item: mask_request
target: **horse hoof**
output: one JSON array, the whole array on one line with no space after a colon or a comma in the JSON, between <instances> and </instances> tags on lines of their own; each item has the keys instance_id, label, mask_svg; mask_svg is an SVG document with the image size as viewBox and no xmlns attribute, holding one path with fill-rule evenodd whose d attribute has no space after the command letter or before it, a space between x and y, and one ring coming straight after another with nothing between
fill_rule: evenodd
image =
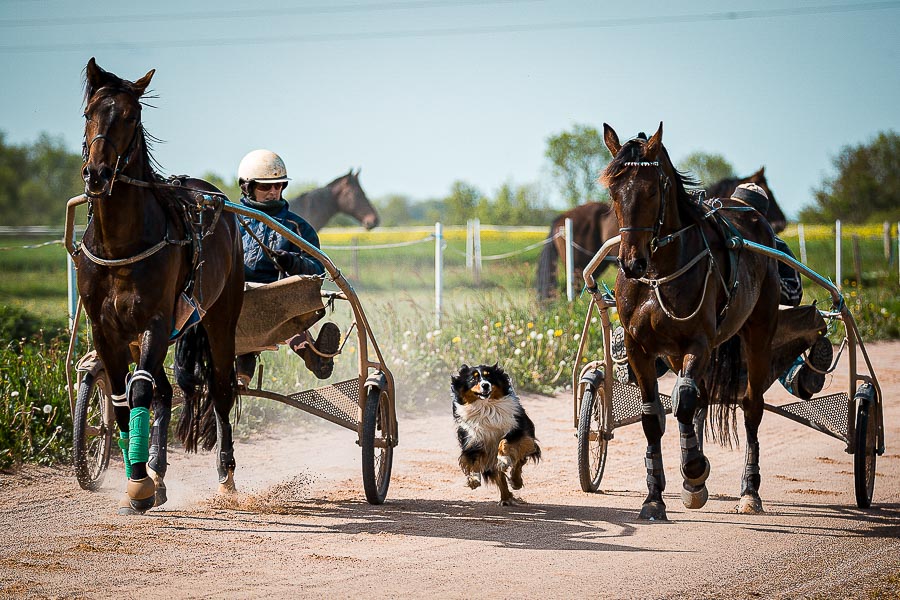
<instances>
[{"instance_id":1,"label":"horse hoof","mask_svg":"<svg viewBox=\"0 0 900 600\"><path fill-rule=\"evenodd\" d=\"M693 491L683 487L681 491L681 498L685 507L689 509L700 509L707 503L709 495L707 487L704 485Z\"/></svg>"},{"instance_id":2,"label":"horse hoof","mask_svg":"<svg viewBox=\"0 0 900 600\"><path fill-rule=\"evenodd\" d=\"M218 493L221 495L226 495L236 492L236 487L234 481L233 471L229 470L225 479L219 481L218 488Z\"/></svg>"},{"instance_id":3,"label":"horse hoof","mask_svg":"<svg viewBox=\"0 0 900 600\"><path fill-rule=\"evenodd\" d=\"M149 477L145 477L139 480L128 479L126 491L131 508L140 513L147 511L154 506L156 488L153 480Z\"/></svg>"},{"instance_id":4,"label":"horse hoof","mask_svg":"<svg viewBox=\"0 0 900 600\"><path fill-rule=\"evenodd\" d=\"M167 490L164 481L164 475L157 473L148 467L147 470L156 487L155 494L155 506L158 507L166 503L167 499Z\"/></svg>"},{"instance_id":5,"label":"horse hoof","mask_svg":"<svg viewBox=\"0 0 900 600\"><path fill-rule=\"evenodd\" d=\"M764 511L761 500L758 496L748 495L741 496L741 498L736 508L736 512L742 514L762 514Z\"/></svg>"},{"instance_id":6,"label":"horse hoof","mask_svg":"<svg viewBox=\"0 0 900 600\"><path fill-rule=\"evenodd\" d=\"M121 516L133 516L141 514L141 513L132 508L130 499L126 493L122 497L117 508L117 514Z\"/></svg>"},{"instance_id":7,"label":"horse hoof","mask_svg":"<svg viewBox=\"0 0 900 600\"><path fill-rule=\"evenodd\" d=\"M681 472L684 480L684 484L696 487L703 485L710 475L711 467L708 459L704 457L705 464L703 473L699 477L689 478L685 473L683 467Z\"/></svg>"},{"instance_id":8,"label":"horse hoof","mask_svg":"<svg viewBox=\"0 0 900 600\"><path fill-rule=\"evenodd\" d=\"M668 521L665 508L665 504L661 501L652 501L644 503L644 504L638 517L639 520L662 521Z\"/></svg>"}]
</instances>

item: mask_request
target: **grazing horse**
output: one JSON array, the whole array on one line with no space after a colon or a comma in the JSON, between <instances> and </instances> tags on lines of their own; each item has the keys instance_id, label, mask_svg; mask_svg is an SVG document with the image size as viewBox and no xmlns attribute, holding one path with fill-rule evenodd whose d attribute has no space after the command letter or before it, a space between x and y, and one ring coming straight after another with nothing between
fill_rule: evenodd
<instances>
[{"instance_id":1,"label":"grazing horse","mask_svg":"<svg viewBox=\"0 0 900 600\"><path fill-rule=\"evenodd\" d=\"M677 420L681 444L682 500L687 508L701 508L709 498L705 483L711 469L696 431L708 402L720 404L715 424L720 440L731 438L730 424L738 399L742 354L746 354L747 380L742 402L746 435L746 453L739 512L761 513L758 430L764 409L763 394L769 380L771 346L777 318L779 279L775 260L740 248L741 237L773 248L775 236L766 220L746 204L729 198L707 204L699 202L684 186L695 183L676 171L662 142L663 123L649 141L644 135L621 144L615 131L604 123L604 140L613 157L599 180L607 186L620 227L619 269L615 286L616 305L625 334L624 345L642 395L642 425L648 444L646 458L648 493L639 516L643 519L666 519L662 491L666 488L660 442L665 429L665 412L659 399L655 360L662 356L678 375L672 395L673 412Z\"/></svg>"},{"instance_id":2,"label":"grazing horse","mask_svg":"<svg viewBox=\"0 0 900 600\"><path fill-rule=\"evenodd\" d=\"M608 203L590 202L562 213L551 224L547 240L539 258L536 284L539 299L551 298L557 290L558 257L565 256L566 250L566 241L560 233L564 233L565 219L570 218L573 224L573 247L574 281L581 281L581 274L591 259L607 240L617 234L619 225L614 212ZM729 198L738 184L751 182L760 185L767 194L770 200L766 216L776 234L786 227L786 219L766 181L763 166L758 171L747 177L724 179L709 187L706 194L708 198ZM599 276L608 265L615 263L615 258L611 257L595 271L595 276Z\"/></svg>"},{"instance_id":3,"label":"grazing horse","mask_svg":"<svg viewBox=\"0 0 900 600\"><path fill-rule=\"evenodd\" d=\"M367 197L359 182L359 169L355 172L351 169L347 174L337 178L325 186L304 193L288 201L290 209L305 219L316 230L322 229L336 213L345 213L356 219L367 229L371 229L379 225L379 218L376 210Z\"/></svg>"},{"instance_id":4,"label":"grazing horse","mask_svg":"<svg viewBox=\"0 0 900 600\"><path fill-rule=\"evenodd\" d=\"M175 375L186 399L177 431L188 451L219 445L218 460L220 491L233 489L233 446L229 413L237 396L234 369L235 328L243 300L243 265L241 239L234 217L222 211L221 192L206 182L187 178L165 180L155 172L141 118L141 99L155 71L132 83L104 70L91 58L85 70L85 120L82 173L89 204L89 220L81 243L74 256L79 294L90 320L95 348L108 374L127 475L126 495L119 507L122 514L141 513L166 501L165 485L167 432L171 411L172 388L164 369L164 360L175 330L183 328L176 347ZM203 319L186 332L183 314ZM154 411L151 440L150 406ZM134 373L128 373L131 362L137 363Z\"/></svg>"}]
</instances>

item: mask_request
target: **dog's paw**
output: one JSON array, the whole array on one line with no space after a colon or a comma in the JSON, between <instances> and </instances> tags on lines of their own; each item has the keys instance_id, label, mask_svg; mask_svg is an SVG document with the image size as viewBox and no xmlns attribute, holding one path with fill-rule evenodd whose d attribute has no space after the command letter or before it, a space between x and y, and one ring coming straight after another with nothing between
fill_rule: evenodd
<instances>
[{"instance_id":1,"label":"dog's paw","mask_svg":"<svg viewBox=\"0 0 900 600\"><path fill-rule=\"evenodd\" d=\"M513 506L517 505L520 501L516 498L512 496L508 497L510 498L505 499L501 499L498 506Z\"/></svg>"},{"instance_id":2,"label":"dog's paw","mask_svg":"<svg viewBox=\"0 0 900 600\"><path fill-rule=\"evenodd\" d=\"M466 484L469 488L474 489L480 487L481 483L481 479L480 475L476 474L467 476Z\"/></svg>"},{"instance_id":3,"label":"dog's paw","mask_svg":"<svg viewBox=\"0 0 900 600\"><path fill-rule=\"evenodd\" d=\"M518 490L522 488L524 483L522 478L520 474L518 477L514 476L510 477L509 480L510 487L514 490Z\"/></svg>"}]
</instances>

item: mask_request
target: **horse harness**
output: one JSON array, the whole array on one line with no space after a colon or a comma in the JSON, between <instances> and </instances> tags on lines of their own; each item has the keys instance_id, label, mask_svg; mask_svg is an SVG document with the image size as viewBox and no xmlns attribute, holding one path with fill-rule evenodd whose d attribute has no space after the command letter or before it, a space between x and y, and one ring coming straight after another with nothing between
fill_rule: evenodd
<instances>
[{"instance_id":1,"label":"horse harness","mask_svg":"<svg viewBox=\"0 0 900 600\"><path fill-rule=\"evenodd\" d=\"M725 207L718 198L707 203L702 190L694 194L696 207L706 209L701 218L710 221L725 241L729 259L729 282L727 282L713 255L706 235L697 221L672 233L659 238L659 233L664 221L670 180L661 167L659 161L628 161L623 165L638 167L656 167L659 177L660 201L657 219L652 227L619 227L619 233L641 231L648 231L652 233L650 244L651 255L696 227L703 241L704 249L671 275L655 278L641 277L636 280L649 286L654 290L658 303L666 316L676 321L689 321L699 313L705 301L710 276L715 271L726 295L726 301L717 318L719 324L723 321L738 285L737 274L743 237L731 221L718 211L725 210L734 210L738 211L755 210L751 207ZM680 317L671 312L664 303L659 290L660 285L673 281L686 273L704 258L708 261L703 286L703 293L695 310L685 317Z\"/></svg>"},{"instance_id":2,"label":"horse harness","mask_svg":"<svg viewBox=\"0 0 900 600\"><path fill-rule=\"evenodd\" d=\"M203 304L202 297L193 295L195 290L202 295L202 265L201 256L203 240L214 231L224 207L225 195L219 192L213 192L185 186L186 176L173 176L164 181L148 182L132 178L121 173L130 159L134 144L132 143L126 156L125 164L119 167L121 156L117 157L116 170L105 193L89 195L88 208L89 223L93 216L93 204L91 199L110 197L114 181L118 178L123 183L153 190L154 196L160 201L154 190L160 189L186 191L191 194L192 201L184 200L179 193L173 194L178 201L168 203L160 202L166 214L166 232L162 240L153 246L135 255L119 259L109 259L100 257L89 250L82 240L76 247L72 255L74 257L81 253L93 263L106 267L118 267L133 264L150 257L168 245L183 246L191 246L191 266L190 273L182 292L188 298L192 298L199 310ZM180 221L185 232L184 239L172 239L169 230L172 220ZM106 136L98 135L92 140L91 144L98 139ZM211 209L212 217L205 217ZM85 143L85 152L90 147Z\"/></svg>"}]
</instances>

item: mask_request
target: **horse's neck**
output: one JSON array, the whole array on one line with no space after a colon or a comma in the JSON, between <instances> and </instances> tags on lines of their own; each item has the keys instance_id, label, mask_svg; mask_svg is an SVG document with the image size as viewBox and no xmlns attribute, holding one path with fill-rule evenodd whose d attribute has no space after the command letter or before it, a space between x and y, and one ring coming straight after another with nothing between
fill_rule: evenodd
<instances>
[{"instance_id":1,"label":"horse's neck","mask_svg":"<svg viewBox=\"0 0 900 600\"><path fill-rule=\"evenodd\" d=\"M324 187L307 192L298 197L292 208L298 214L302 217L316 230L324 226L332 216L338 212L337 204L331 187Z\"/></svg>"},{"instance_id":2,"label":"horse's neck","mask_svg":"<svg viewBox=\"0 0 900 600\"><path fill-rule=\"evenodd\" d=\"M152 192L148 189L116 181L113 185L111 195L93 200L93 240L108 256L116 256L145 249L149 245L157 243L165 234L166 216ZM129 170L128 176L137 179L146 179L146 174L139 163Z\"/></svg>"}]
</instances>

